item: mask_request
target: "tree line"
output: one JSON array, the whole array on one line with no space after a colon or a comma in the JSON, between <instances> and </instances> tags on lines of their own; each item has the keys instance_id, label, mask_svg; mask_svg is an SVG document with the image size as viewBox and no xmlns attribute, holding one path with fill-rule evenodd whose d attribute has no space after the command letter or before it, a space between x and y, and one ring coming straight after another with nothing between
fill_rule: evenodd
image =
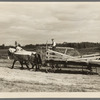
<instances>
[{"instance_id":1,"label":"tree line","mask_svg":"<svg viewBox=\"0 0 100 100\"><path fill-rule=\"evenodd\" d=\"M57 43L57 46L62 47L70 47L74 48L79 49L85 48L96 47L100 48L100 43L86 42L74 43L64 42L62 43ZM34 44L36 45L32 44L27 44L29 45L22 46L22 48L29 49L35 48L38 47L42 47L40 46L44 47L47 45L45 44ZM1 44L3 45L0 45L0 49L7 49L11 47L15 47L13 46L5 46L5 44ZM49 47L51 44L48 44Z\"/></svg>"},{"instance_id":2,"label":"tree line","mask_svg":"<svg viewBox=\"0 0 100 100\"><path fill-rule=\"evenodd\" d=\"M100 43L87 42L75 43L69 43L65 42L63 43L59 43L56 45L63 47L70 47L78 49L86 48L95 47L100 47Z\"/></svg>"},{"instance_id":3,"label":"tree line","mask_svg":"<svg viewBox=\"0 0 100 100\"><path fill-rule=\"evenodd\" d=\"M64 42L62 43L57 43L57 47L70 47L74 48L79 49L85 48L96 47L100 48L100 43L86 42L76 43L72 43ZM26 44L25 48L31 48L43 46L44 47L47 45L45 44L38 44L34 45L31 44L27 45ZM48 44L49 47L51 44Z\"/></svg>"}]
</instances>

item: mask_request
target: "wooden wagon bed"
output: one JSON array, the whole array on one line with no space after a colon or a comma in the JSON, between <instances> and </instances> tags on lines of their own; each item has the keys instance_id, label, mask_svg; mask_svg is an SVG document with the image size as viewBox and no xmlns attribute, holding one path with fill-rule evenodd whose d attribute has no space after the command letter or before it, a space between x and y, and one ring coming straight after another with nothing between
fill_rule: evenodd
<instances>
[{"instance_id":1,"label":"wooden wagon bed","mask_svg":"<svg viewBox=\"0 0 100 100\"><path fill-rule=\"evenodd\" d=\"M95 67L97 69L96 67L100 67L100 54L96 54L86 55L80 56L78 52L75 51L75 53L73 48L65 48L65 52L61 53L63 52L58 52L56 49L56 51L48 49L46 52L46 56L45 61L47 63L49 63L49 67L51 65L53 69L56 65L56 69L59 64L61 64L59 65L63 64L63 67L67 68L67 65L80 65L82 68L82 72L83 70L83 66L87 66L85 68L91 71L93 70L91 69ZM72 52L69 52L70 51ZM97 70L96 71L97 73Z\"/></svg>"}]
</instances>

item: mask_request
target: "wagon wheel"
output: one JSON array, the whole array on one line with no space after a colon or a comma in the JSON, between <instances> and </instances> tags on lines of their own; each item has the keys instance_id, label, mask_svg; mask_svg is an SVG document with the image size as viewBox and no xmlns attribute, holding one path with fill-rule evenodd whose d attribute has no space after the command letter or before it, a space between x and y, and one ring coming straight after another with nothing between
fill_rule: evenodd
<instances>
[{"instance_id":1,"label":"wagon wheel","mask_svg":"<svg viewBox=\"0 0 100 100\"><path fill-rule=\"evenodd\" d=\"M61 71L61 68L57 62L55 65L55 71Z\"/></svg>"},{"instance_id":2,"label":"wagon wheel","mask_svg":"<svg viewBox=\"0 0 100 100\"><path fill-rule=\"evenodd\" d=\"M47 73L52 72L54 73L56 70L56 66L54 64L50 64L49 62L50 66L46 68L46 71Z\"/></svg>"},{"instance_id":3,"label":"wagon wheel","mask_svg":"<svg viewBox=\"0 0 100 100\"><path fill-rule=\"evenodd\" d=\"M87 67L87 68L92 76L93 73L93 70L91 65L89 63Z\"/></svg>"}]
</instances>

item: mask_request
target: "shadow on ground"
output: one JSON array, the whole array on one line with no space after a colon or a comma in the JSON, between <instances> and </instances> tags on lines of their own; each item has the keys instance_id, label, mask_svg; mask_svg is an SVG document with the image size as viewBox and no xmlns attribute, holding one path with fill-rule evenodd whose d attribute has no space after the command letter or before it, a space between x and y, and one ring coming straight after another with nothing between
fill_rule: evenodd
<instances>
[{"instance_id":1,"label":"shadow on ground","mask_svg":"<svg viewBox=\"0 0 100 100\"><path fill-rule=\"evenodd\" d=\"M51 73L56 73L69 74L77 74L90 75L97 75L99 74L95 72L91 72L87 70L81 71L83 70L79 70L69 69L66 68L65 70L65 68L60 70L52 71L52 70L47 72L45 68L43 70L41 67L40 71L42 72Z\"/></svg>"},{"instance_id":2,"label":"shadow on ground","mask_svg":"<svg viewBox=\"0 0 100 100\"><path fill-rule=\"evenodd\" d=\"M97 75L99 74L95 72L91 72L87 70L83 70L83 72L79 67L78 71L77 69L72 69L64 68L59 70L51 71L53 70L46 71L46 69L47 68L44 67L40 68L40 70L36 70L39 72L52 73L56 73L69 74L77 74L90 75ZM14 67L12 70L14 69L21 70L25 70L36 72L37 71L34 69L30 68L30 70L28 70L28 69L24 67L23 69L22 68L18 66L19 67ZM11 69L11 67L7 67L10 68Z\"/></svg>"}]
</instances>

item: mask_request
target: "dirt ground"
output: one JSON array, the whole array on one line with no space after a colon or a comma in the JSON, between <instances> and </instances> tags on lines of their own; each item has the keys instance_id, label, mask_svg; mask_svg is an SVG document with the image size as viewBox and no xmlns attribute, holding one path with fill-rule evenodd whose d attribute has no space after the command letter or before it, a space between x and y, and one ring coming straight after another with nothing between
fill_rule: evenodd
<instances>
[{"instance_id":1,"label":"dirt ground","mask_svg":"<svg viewBox=\"0 0 100 100\"><path fill-rule=\"evenodd\" d=\"M4 59L0 59L0 91L3 92L100 92L100 76L96 74L95 75L85 74L82 73L81 70L75 73L71 72L72 73L62 73L64 72L58 73L47 73L44 71L40 71L36 72L32 70L28 70L26 69L22 70L21 71L20 66L17 62L14 69L11 69L12 61L10 60Z\"/></svg>"}]
</instances>

